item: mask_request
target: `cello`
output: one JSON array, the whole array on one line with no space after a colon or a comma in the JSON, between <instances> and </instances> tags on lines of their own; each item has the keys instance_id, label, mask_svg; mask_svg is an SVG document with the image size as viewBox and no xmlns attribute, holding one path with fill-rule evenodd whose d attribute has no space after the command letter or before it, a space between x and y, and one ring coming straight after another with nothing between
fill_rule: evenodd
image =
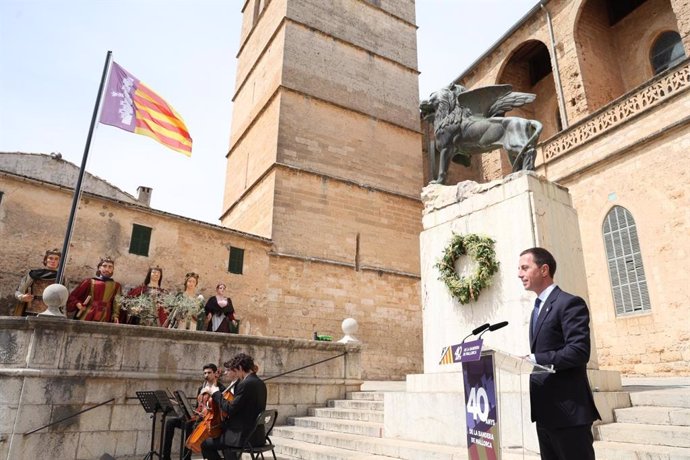
<instances>
[{"instance_id":1,"label":"cello","mask_svg":"<svg viewBox=\"0 0 690 460\"><path fill-rule=\"evenodd\" d=\"M189 450L195 453L201 453L201 445L206 439L219 437L222 433L221 425L224 413L216 402L210 399L210 406L207 408L206 413L186 440L185 445ZM225 389L222 394L222 398L229 402L235 398L230 390L235 386L233 385Z\"/></svg>"}]
</instances>

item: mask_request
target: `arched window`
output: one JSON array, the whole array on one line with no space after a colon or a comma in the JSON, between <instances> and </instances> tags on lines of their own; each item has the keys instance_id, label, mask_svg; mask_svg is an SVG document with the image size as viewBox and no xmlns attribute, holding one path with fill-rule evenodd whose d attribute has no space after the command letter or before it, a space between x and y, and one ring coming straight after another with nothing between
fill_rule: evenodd
<instances>
[{"instance_id":1,"label":"arched window","mask_svg":"<svg viewBox=\"0 0 690 460\"><path fill-rule=\"evenodd\" d=\"M661 34L657 39L651 49L650 58L655 75L664 71L674 66L680 62L685 58L685 53L680 35L674 31L668 31Z\"/></svg>"},{"instance_id":2,"label":"arched window","mask_svg":"<svg viewBox=\"0 0 690 460\"><path fill-rule=\"evenodd\" d=\"M643 312L651 310L648 290L635 222L631 213L626 209L620 206L614 206L606 216L603 226L603 234L613 297L617 316Z\"/></svg>"}]
</instances>

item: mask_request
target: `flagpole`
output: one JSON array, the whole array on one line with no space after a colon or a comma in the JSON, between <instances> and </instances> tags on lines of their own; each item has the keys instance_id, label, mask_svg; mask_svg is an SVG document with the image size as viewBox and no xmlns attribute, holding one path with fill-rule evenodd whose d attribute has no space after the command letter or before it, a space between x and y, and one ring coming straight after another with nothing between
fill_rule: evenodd
<instances>
[{"instance_id":1,"label":"flagpole","mask_svg":"<svg viewBox=\"0 0 690 460\"><path fill-rule=\"evenodd\" d=\"M107 77L108 69L110 65L112 57L112 51L108 50L107 53L102 76L98 93L88 134L82 159L80 170L75 188L69 217L61 254L60 262L56 278L56 283L63 285L64 271L68 258L68 253L73 231L77 208L81 197L82 189L82 184L94 129L97 119L103 91Z\"/></svg>"}]
</instances>

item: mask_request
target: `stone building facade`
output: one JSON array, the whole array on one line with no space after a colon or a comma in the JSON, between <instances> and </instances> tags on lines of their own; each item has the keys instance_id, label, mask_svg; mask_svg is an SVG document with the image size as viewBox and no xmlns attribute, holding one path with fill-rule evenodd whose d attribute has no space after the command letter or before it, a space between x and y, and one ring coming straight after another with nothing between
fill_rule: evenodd
<instances>
[{"instance_id":1,"label":"stone building facade","mask_svg":"<svg viewBox=\"0 0 690 460\"><path fill-rule=\"evenodd\" d=\"M569 189L578 214L587 275L590 306L601 368L646 375L690 374L690 323L686 320L690 306L684 263L690 251L690 197L688 190L690 169L688 111L690 96L690 6L681 0L648 0L621 2L613 0L551 0L536 6L518 24L455 81L470 88L503 83L513 84L514 90L537 93L537 101L509 114L542 120L544 127L537 159L537 173ZM469 179L482 182L500 177L511 171L504 152L496 151L473 159L471 169L452 165L448 183ZM428 145L429 126L422 127L427 136L424 145Z\"/></svg>"}]
</instances>

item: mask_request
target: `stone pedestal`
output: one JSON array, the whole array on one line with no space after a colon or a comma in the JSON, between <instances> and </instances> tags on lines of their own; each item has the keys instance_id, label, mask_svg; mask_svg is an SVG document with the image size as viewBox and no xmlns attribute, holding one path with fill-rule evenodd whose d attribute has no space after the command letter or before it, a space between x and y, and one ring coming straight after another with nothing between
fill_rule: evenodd
<instances>
[{"instance_id":1,"label":"stone pedestal","mask_svg":"<svg viewBox=\"0 0 690 460\"><path fill-rule=\"evenodd\" d=\"M481 184L469 181L452 186L430 185L423 190L424 211L423 222L424 230L420 237L423 315L424 375L407 375L407 392L386 395L384 424L386 436L462 446L466 445L463 384L460 364L439 365L440 354L444 346L459 343L472 329L481 324L509 321L508 327L483 335L485 348L493 348L517 355L529 354L528 330L535 293L525 291L516 274L520 251L539 245L552 251L558 263L555 282L565 290L575 293L587 300L587 286L577 217L567 190L538 177L533 172L519 172L502 180ZM482 291L477 301L463 306L452 297L444 283L438 279L439 273L435 267L454 233L464 235L475 233L493 238L500 267L489 288ZM529 450L537 451L536 433L529 419L528 376L514 377L502 372L500 376L501 408L499 418L502 446L522 445L520 425L524 425L527 436L524 443ZM592 386L604 391L620 390L620 378L616 373L591 371ZM470 272L474 262L463 256L456 267L460 274ZM594 338L589 367L595 371L598 367ZM611 418L611 408L599 407L604 418Z\"/></svg>"},{"instance_id":2,"label":"stone pedestal","mask_svg":"<svg viewBox=\"0 0 690 460\"><path fill-rule=\"evenodd\" d=\"M509 321L508 327L484 335L485 345L515 354L529 354L528 329L535 293L525 291L517 276L517 268L520 251L539 245L551 251L558 263L555 280L562 289L579 295L587 301L587 285L577 217L567 190L528 172L519 172L499 181L483 184L466 181L451 187L427 186L423 193L425 208L423 220L424 230L420 237L423 316L424 373L456 372L459 366L442 366L437 363L443 346L457 343L479 324ZM481 293L478 301L463 305L453 299L444 283L438 279L438 271L435 266L454 233L465 235L472 233L489 236L495 240L496 257L500 264L499 272L494 275L492 286ZM473 262L464 256L459 262L458 270L467 272ZM596 349L593 341L589 367L598 369Z\"/></svg>"}]
</instances>

